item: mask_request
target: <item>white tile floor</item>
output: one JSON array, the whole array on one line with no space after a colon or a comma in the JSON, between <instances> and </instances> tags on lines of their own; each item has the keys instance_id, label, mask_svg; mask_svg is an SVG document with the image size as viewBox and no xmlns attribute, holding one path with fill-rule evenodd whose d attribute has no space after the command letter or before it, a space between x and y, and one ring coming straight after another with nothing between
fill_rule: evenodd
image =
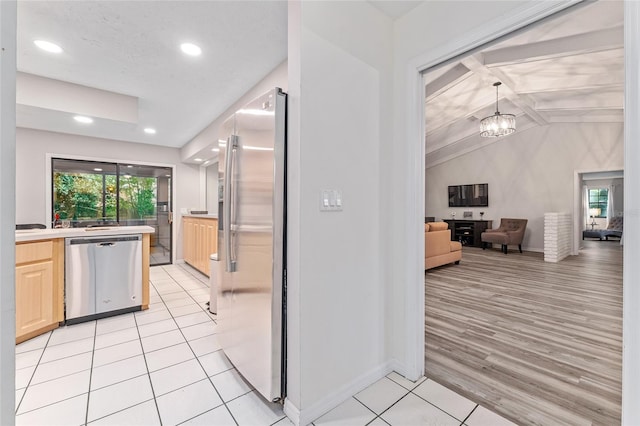
<instances>
[{"instance_id":1,"label":"white tile floor","mask_svg":"<svg viewBox=\"0 0 640 426\"><path fill-rule=\"evenodd\" d=\"M245 382L222 352L216 338L215 316L208 313L204 304L210 299L207 278L185 265L151 267L151 293L149 310L102 319L60 328L16 346L16 425L248 425L291 425L280 405L266 402ZM414 384L393 372L316 420L313 425L440 425L497 426L511 423L425 377Z\"/></svg>"}]
</instances>

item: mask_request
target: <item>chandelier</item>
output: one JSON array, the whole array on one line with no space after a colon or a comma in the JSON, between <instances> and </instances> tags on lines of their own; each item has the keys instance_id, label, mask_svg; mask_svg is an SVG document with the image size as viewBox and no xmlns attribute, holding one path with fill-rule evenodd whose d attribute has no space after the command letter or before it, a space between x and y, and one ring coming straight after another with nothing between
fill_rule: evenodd
<instances>
[{"instance_id":1,"label":"chandelier","mask_svg":"<svg viewBox=\"0 0 640 426\"><path fill-rule=\"evenodd\" d=\"M500 114L498 107L498 88L501 84L501 82L497 82L492 85L496 88L496 110L495 114L482 119L480 123L480 137L499 137L508 135L515 132L516 128L516 124L515 115L511 114Z\"/></svg>"}]
</instances>

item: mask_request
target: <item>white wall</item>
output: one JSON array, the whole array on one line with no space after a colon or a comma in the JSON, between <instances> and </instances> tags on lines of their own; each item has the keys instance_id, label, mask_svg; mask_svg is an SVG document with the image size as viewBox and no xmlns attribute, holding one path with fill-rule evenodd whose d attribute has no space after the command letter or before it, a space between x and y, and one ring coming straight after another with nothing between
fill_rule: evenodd
<instances>
[{"instance_id":1,"label":"white wall","mask_svg":"<svg viewBox=\"0 0 640 426\"><path fill-rule=\"evenodd\" d=\"M391 20L366 2L305 2L290 2L289 29L289 70L288 269L288 398L284 411L297 422L307 423L390 371L385 345L386 302L381 237L380 146L391 138ZM341 189L343 196L343 212L319 212L319 197L321 189Z\"/></svg>"},{"instance_id":2,"label":"white wall","mask_svg":"<svg viewBox=\"0 0 640 426\"><path fill-rule=\"evenodd\" d=\"M640 147L640 122L638 118L640 114L640 42L640 3L629 1L624 3L625 59L625 97L624 110L625 132L624 138L625 144L624 176L627 183L624 188L625 205L624 210L625 221L624 229L623 278L623 346L622 375L622 414L621 425L635 425L640 424L640 354L640 288L640 261L640 189Z\"/></svg>"},{"instance_id":3,"label":"white wall","mask_svg":"<svg viewBox=\"0 0 640 426\"><path fill-rule=\"evenodd\" d=\"M15 423L15 274L15 121L16 114L15 95L16 53L16 1L1 1L0 6L0 44L2 48L0 64L0 231L0 377L0 425L10 426Z\"/></svg>"},{"instance_id":4,"label":"white wall","mask_svg":"<svg viewBox=\"0 0 640 426\"><path fill-rule=\"evenodd\" d=\"M218 215L218 175L219 177L218 169L219 165L218 161L217 161L205 167L205 176L206 208L209 214Z\"/></svg>"},{"instance_id":5,"label":"white wall","mask_svg":"<svg viewBox=\"0 0 640 426\"><path fill-rule=\"evenodd\" d=\"M276 87L279 87L286 92L288 87L287 68L287 61L285 60L253 87L249 90L224 112L216 118L204 129L195 137L181 148L181 160L186 161L194 157L201 156L205 159L213 158L210 151L212 146L217 146L218 135L220 126L230 115L250 101Z\"/></svg>"},{"instance_id":6,"label":"white wall","mask_svg":"<svg viewBox=\"0 0 640 426\"><path fill-rule=\"evenodd\" d=\"M199 166L181 163L179 149L80 136L19 128L16 137L16 223L47 223L49 214L46 209L46 154L49 153L62 156L69 155L75 158L80 157L139 162L150 164L175 165L176 170L173 182L176 187L174 203L174 222L177 226L176 231L176 259L182 259L182 239L181 218L179 213L181 208L191 208L199 206Z\"/></svg>"},{"instance_id":7,"label":"white wall","mask_svg":"<svg viewBox=\"0 0 640 426\"><path fill-rule=\"evenodd\" d=\"M456 218L462 218L462 211L472 211L475 219L479 219L479 211L485 211L484 219L493 220L493 227L497 227L501 217L528 218L527 228L522 249L542 252L544 248L544 212L573 212L574 173L578 170L592 170L601 169L618 170L623 168L623 123L565 123L533 128L501 139L489 145L428 169L425 178L425 211L427 216L449 219L452 212L456 212ZM448 208L447 185L489 183L489 206L480 208Z\"/></svg>"}]
</instances>

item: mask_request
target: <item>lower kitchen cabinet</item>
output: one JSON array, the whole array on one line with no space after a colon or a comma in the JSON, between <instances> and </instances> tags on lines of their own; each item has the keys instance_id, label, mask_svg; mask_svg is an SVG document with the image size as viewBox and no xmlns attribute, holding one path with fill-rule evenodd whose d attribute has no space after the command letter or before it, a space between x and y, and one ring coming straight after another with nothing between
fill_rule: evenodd
<instances>
[{"instance_id":1,"label":"lower kitchen cabinet","mask_svg":"<svg viewBox=\"0 0 640 426\"><path fill-rule=\"evenodd\" d=\"M16 244L16 344L58 327L59 323L64 320L64 238Z\"/></svg>"},{"instance_id":2,"label":"lower kitchen cabinet","mask_svg":"<svg viewBox=\"0 0 640 426\"><path fill-rule=\"evenodd\" d=\"M197 269L206 275L210 275L210 255L217 252L217 236L218 220L215 218L200 218L186 215L183 219L183 255L185 262Z\"/></svg>"}]
</instances>

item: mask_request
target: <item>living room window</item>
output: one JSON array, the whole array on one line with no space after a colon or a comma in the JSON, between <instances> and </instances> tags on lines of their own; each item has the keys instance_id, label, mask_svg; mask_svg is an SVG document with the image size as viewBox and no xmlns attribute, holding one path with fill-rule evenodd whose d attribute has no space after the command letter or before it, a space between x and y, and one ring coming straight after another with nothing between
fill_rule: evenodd
<instances>
[{"instance_id":1,"label":"living room window","mask_svg":"<svg viewBox=\"0 0 640 426\"><path fill-rule=\"evenodd\" d=\"M596 189L589 189L589 211L595 211L591 209L599 209L600 214L593 217L596 218L607 218L608 189L604 188L598 188Z\"/></svg>"}]
</instances>

